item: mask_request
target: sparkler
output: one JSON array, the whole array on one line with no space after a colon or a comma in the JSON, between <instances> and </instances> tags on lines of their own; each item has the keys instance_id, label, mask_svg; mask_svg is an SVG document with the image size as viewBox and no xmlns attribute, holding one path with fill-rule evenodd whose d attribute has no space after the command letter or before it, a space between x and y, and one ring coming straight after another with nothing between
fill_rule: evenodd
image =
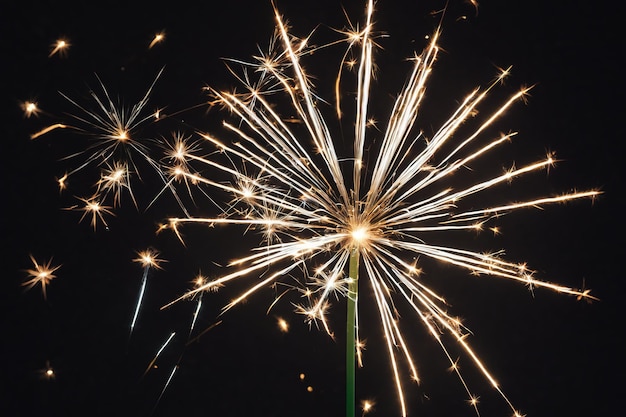
<instances>
[{"instance_id":1,"label":"sparkler","mask_svg":"<svg viewBox=\"0 0 626 417\"><path fill-rule=\"evenodd\" d=\"M56 129L95 130L97 139L84 163L62 177L61 187L69 176L93 163L103 169L94 198L82 199L94 225L110 207L100 202L111 195L116 208L125 189L132 195L129 175L138 171L133 157L141 157L153 167L164 184L162 191L181 183L188 193L196 189L212 199L221 193L227 196L220 215L212 217L172 217L167 227L182 239L181 227L188 224L239 226L261 233L263 244L230 263L223 275L204 281L169 304L198 296L188 336L193 332L204 293L234 281L249 279L254 283L224 307L224 312L247 299L261 288L282 286L299 294L304 301L295 308L310 323L333 335L327 317L329 306L335 298L347 298L346 412L349 417L355 416L355 366L362 364L364 342L359 336L359 290L369 284L381 323L402 417L407 415L402 364L407 368L411 381L420 382L415 360L399 325L400 317L395 306L404 302L440 347L467 394L469 403L478 415L478 403L443 337L450 337L509 406L515 416L521 416L467 340L470 332L457 318L448 313L446 300L420 279L419 258L426 257L457 266L472 273L515 281L532 288L544 288L590 300L594 298L587 289L572 288L536 278L526 265L505 260L501 251L483 253L449 244L433 244L434 236L487 228L498 234L497 217L521 209L581 199L595 199L601 191L593 190L533 198L529 200L482 206L478 209L466 202L477 195L489 197L488 192L530 173L549 169L557 161L551 153L545 159L461 186L450 179L466 168L477 168L481 158L515 138L516 132L490 138L489 129L514 103L524 100L530 88L522 88L481 120L475 117L489 94L509 73L508 67L486 89L475 88L430 138L417 127L419 113L439 50L440 30L435 30L423 52L412 59L413 67L396 99L382 132L371 128L384 126L370 114L376 33L373 27L374 1L367 0L363 26L336 31L345 38L321 47L309 46L310 35L301 39L292 34L275 6L276 31L267 48L249 61L230 59L230 65L241 65L241 71L228 67L243 87L243 92L229 92L208 88L213 102L231 113L236 122L224 122L224 129L237 139L232 142L221 140L211 133L201 133L202 143L177 133L172 141L151 142L167 149L163 160L153 159L148 144L136 139L133 130L145 122L158 119L158 112L146 115L144 111L154 82L136 105L126 110L113 102L101 81L101 94L91 93L99 109L93 112L66 96L80 112L81 129L58 122L30 136L33 140ZM329 127L330 118L302 61L321 48L342 43L346 45L335 84L335 117L345 126L353 126L350 156L340 155L339 140ZM130 328L131 336L141 307L150 268L159 268L156 252L145 251L136 259L144 268L139 295ZM354 112L345 112L341 103L345 78L343 67L356 70ZM40 266L33 260L36 268L26 285L42 284L43 292L57 267ZM177 362L164 386L160 399L179 366ZM362 414L371 410L373 402L362 402ZM207 156L199 150L204 145L215 149ZM36 114L36 108L24 108L25 115ZM215 177L199 174L211 170L217 172ZM156 35L149 49L163 39ZM152 362L172 339L172 333Z\"/></svg>"},{"instance_id":2,"label":"sparkler","mask_svg":"<svg viewBox=\"0 0 626 417\"><path fill-rule=\"evenodd\" d=\"M468 402L478 414L478 403L441 334L447 334L506 402L516 417L521 416L467 340L470 331L448 312L445 298L423 283L416 260L423 256L461 267L469 272L520 282L532 288L545 288L583 298L593 299L589 292L538 279L526 265L505 260L501 251L483 254L466 248L428 243L437 233L489 229L499 233L494 220L515 210L599 196L598 189L475 208L462 205L471 197L509 183L524 175L550 168L557 162L551 153L540 161L497 174L460 188L447 180L466 167L475 167L482 157L514 138L515 132L489 139L487 130L515 103L525 99L530 88L522 88L470 129L481 104L510 71L508 67L486 88L473 90L431 138L418 130L416 124L429 78L438 55L440 30L436 30L423 52L413 58L413 68L396 99L381 138L367 129L373 125L369 110L374 63L375 35L373 25L374 1L367 1L364 28L341 31L348 47L340 65L357 68L351 158L341 158L323 109L325 102L317 97L312 81L300 60L319 48L309 46L309 37L299 39L291 33L275 7L276 31L267 50L249 61L231 60L241 66L241 73L231 69L243 86L243 92L229 92L208 88L215 102L231 113L238 122L224 122L224 128L238 139L230 144L204 132L201 136L228 160L185 153L186 160L230 177L231 181L215 180L184 169L176 173L199 187L209 186L232 197L221 216L170 218L169 227L182 239L180 227L190 224L241 226L261 232L265 244L229 264L226 272L164 306L233 281L251 279L253 284L223 308L225 312L248 298L261 288L283 284L298 290L307 302L295 308L310 323L319 325L332 335L326 315L333 295L339 294L347 298L347 416L354 416L354 364L362 356L357 307L359 287L368 284L375 298L403 417L407 415L401 361L405 364L413 382L420 379L411 351L398 323L400 318L395 306L403 300L435 339L468 395ZM283 103L269 100L281 92L286 98L288 119L280 110ZM340 101L341 88L337 87L337 117L345 120ZM280 282L287 276L300 282L295 286ZM337 86L343 77L340 69Z\"/></svg>"}]
</instances>

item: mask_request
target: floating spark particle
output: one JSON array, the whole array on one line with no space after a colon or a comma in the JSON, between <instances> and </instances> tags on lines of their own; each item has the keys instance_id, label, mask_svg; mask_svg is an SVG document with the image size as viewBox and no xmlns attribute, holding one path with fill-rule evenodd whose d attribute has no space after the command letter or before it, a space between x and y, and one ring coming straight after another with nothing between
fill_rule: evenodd
<instances>
[{"instance_id":1,"label":"floating spark particle","mask_svg":"<svg viewBox=\"0 0 626 417\"><path fill-rule=\"evenodd\" d=\"M32 101L26 101L22 103L21 102L21 107L24 113L24 116L28 118L32 116L38 116L40 111L36 102Z\"/></svg>"},{"instance_id":2,"label":"floating spark particle","mask_svg":"<svg viewBox=\"0 0 626 417\"><path fill-rule=\"evenodd\" d=\"M164 33L163 31L156 34L155 35L153 39L149 45L149 49L151 49L156 45L159 43L161 43L165 38L165 31Z\"/></svg>"},{"instance_id":3,"label":"floating spark particle","mask_svg":"<svg viewBox=\"0 0 626 417\"><path fill-rule=\"evenodd\" d=\"M22 286L25 286L27 290L32 289L35 285L40 284L42 288L42 292L45 300L47 298L46 287L57 276L53 273L61 267L61 265L52 267L52 259L45 263L39 264L31 254L30 258L35 268L26 270L29 275L30 279L22 283Z\"/></svg>"},{"instance_id":4,"label":"floating spark particle","mask_svg":"<svg viewBox=\"0 0 626 417\"><path fill-rule=\"evenodd\" d=\"M163 174L164 183L163 187L157 195L150 202L149 206L153 205L165 191L171 191L173 195L179 203L180 207L188 214L182 202L178 196L173 185L175 183L184 183L186 193L193 199L192 189L197 190L198 179L200 175L192 170L190 161L196 153L201 151L200 141L192 140L192 136L177 132L170 138L163 138L159 144L164 151L164 156L160 161ZM202 193L208 198L211 199L206 193Z\"/></svg>"},{"instance_id":5,"label":"floating spark particle","mask_svg":"<svg viewBox=\"0 0 626 417\"><path fill-rule=\"evenodd\" d=\"M289 324L286 320L281 317L278 317L277 320L278 328L279 328L281 332L286 333L289 331Z\"/></svg>"},{"instance_id":6,"label":"floating spark particle","mask_svg":"<svg viewBox=\"0 0 626 417\"><path fill-rule=\"evenodd\" d=\"M58 184L59 190L60 191L62 191L66 189L67 187L67 181L66 183L68 176L66 172L61 178L57 178L56 180Z\"/></svg>"},{"instance_id":7,"label":"floating spark particle","mask_svg":"<svg viewBox=\"0 0 626 417\"><path fill-rule=\"evenodd\" d=\"M401 319L397 306L402 300L440 346L478 415L476 398L460 371L450 350L458 350L495 389L515 415L519 414L468 341L470 333L448 309L444 298L420 279L416 259L429 258L459 267L471 274L481 274L588 299L590 293L535 278L535 273L524 264L504 260L502 252L484 253L448 244L434 244L436 235L449 238L450 233L488 228L498 234L497 218L516 210L599 196L600 192L593 190L492 205L485 202L500 195L498 191L527 174L549 169L555 161L551 154L542 160L485 177L463 175L466 184L447 180L467 168L477 171L482 157L515 138L516 132L490 138L488 130L516 102L524 101L530 88L520 88L490 113L482 109L483 103L511 69L504 70L485 88L475 88L430 138L416 127L429 79L439 51L439 29L434 32L423 52L412 59L413 67L391 110L384 129L379 119L369 115L374 64L375 34L373 30L374 0L368 0L362 29L350 28L339 32L348 48L342 56L335 85L336 117L352 128L352 153L346 157L338 155L338 142L324 114L326 103L317 96L311 78L301 62L314 48L309 47L309 37L300 40L291 33L275 7L276 32L267 49L250 61L230 60L242 66L241 74L228 66L245 91L229 92L208 88L213 102L227 110L237 120L223 123L226 131L237 138L232 142L223 141L210 134L201 134L207 145L216 148L209 158L185 153L188 163L216 170L219 178L230 177L231 181L216 180L181 169L177 174L188 178L195 186L212 188L227 195L227 207L220 216L170 218L169 227L182 239L180 228L187 224L226 225L261 231L263 244L228 265L226 272L167 305L236 280L251 279L251 286L224 307L224 312L242 302L261 288L273 287L286 277L299 283L285 286L298 289L307 303L296 306L297 311L332 335L326 315L333 297L349 297L355 305L359 286L369 285L380 319L402 415L407 416L401 362L405 365L411 381L420 381L413 356L399 324ZM344 114L341 104L342 69L354 67L354 112ZM354 319L356 349L361 357L358 311ZM362 268L365 279L358 280L345 272L354 262L355 277ZM282 93L285 102L269 100ZM484 198L466 202L478 194Z\"/></svg>"},{"instance_id":8,"label":"floating spark particle","mask_svg":"<svg viewBox=\"0 0 626 417\"><path fill-rule=\"evenodd\" d=\"M39 370L39 372L41 379L44 379L50 381L54 380L56 378L56 374L55 371L51 365L49 360L46 360L46 366L42 369Z\"/></svg>"},{"instance_id":9,"label":"floating spark particle","mask_svg":"<svg viewBox=\"0 0 626 417\"><path fill-rule=\"evenodd\" d=\"M373 401L369 400L365 400L361 401L362 416L366 415L365 414L374 410L374 406L375 404Z\"/></svg>"},{"instance_id":10,"label":"floating spark particle","mask_svg":"<svg viewBox=\"0 0 626 417\"><path fill-rule=\"evenodd\" d=\"M47 57L51 57L57 54L62 57L65 57L70 46L71 46L67 39L57 39L51 46L51 51Z\"/></svg>"},{"instance_id":11,"label":"floating spark particle","mask_svg":"<svg viewBox=\"0 0 626 417\"><path fill-rule=\"evenodd\" d=\"M112 164L104 163L105 167L102 171L100 180L97 183L97 193L103 201L109 194L113 194L113 207L118 207L121 203L121 196L124 189L128 191L135 206L138 206L130 186L130 172L126 163L115 161Z\"/></svg>"}]
</instances>

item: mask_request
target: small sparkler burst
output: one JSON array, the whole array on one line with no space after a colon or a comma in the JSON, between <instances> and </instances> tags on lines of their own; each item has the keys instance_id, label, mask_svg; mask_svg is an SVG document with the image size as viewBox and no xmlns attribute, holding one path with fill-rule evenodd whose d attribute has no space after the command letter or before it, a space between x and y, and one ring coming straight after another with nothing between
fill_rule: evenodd
<instances>
[{"instance_id":1,"label":"small sparkler burst","mask_svg":"<svg viewBox=\"0 0 626 417\"><path fill-rule=\"evenodd\" d=\"M113 216L113 210L121 205L123 196L128 196L136 208L138 204L133 191L132 182L143 181L146 167L163 184L172 181L154 153L163 150L169 142L154 138L142 131L146 126L159 120L160 110L148 111L147 107L151 93L163 70L160 70L142 97L131 107L113 98L103 82L97 77L99 89L91 89L90 94L95 109L63 93L60 93L78 112L70 114L71 123L54 123L31 135L33 141L56 130L65 129L82 134L89 138L91 144L80 151L65 157L65 160L79 161L76 166L62 175L57 181L60 191L65 190L71 177L90 166L97 166L100 170L100 176L94 183L87 197L75 197L81 202L67 209L82 211L81 221L86 217L91 217L91 224L94 230L99 222L107 226L106 216ZM36 115L39 110L35 102L25 102L22 106L26 116ZM166 184L162 190L168 189L175 195L174 189Z\"/></svg>"},{"instance_id":2,"label":"small sparkler burst","mask_svg":"<svg viewBox=\"0 0 626 417\"><path fill-rule=\"evenodd\" d=\"M333 300L346 297L348 305L348 343L355 343L346 367L353 367L355 349L359 362L362 355L357 308L377 308L403 417L407 415L404 391L407 377L418 382L421 378L409 346L399 326L400 316L395 306L405 303L440 347L468 394L468 403L478 412L478 401L460 372L447 341L453 341L504 399L516 417L520 415L468 341L469 330L450 312L443 296L420 280L419 258L429 258L465 269L468 273L515 281L533 289L544 288L578 297L593 298L588 292L538 279L526 264L505 260L502 250L488 254L457 246L453 240L446 244L429 243L457 231L499 230L493 223L498 217L520 209L598 196L599 190L590 190L485 206L487 200L499 195L494 191L527 174L550 169L556 161L552 153L539 161L506 170L461 187L451 178L469 168L478 169L481 160L515 138L515 132L492 137L488 129L515 103L524 100L530 88L521 88L488 115L475 117L488 95L508 74L510 69L502 70L497 79L485 88L475 88L431 137L418 130L417 122L428 82L439 51L439 30L434 32L423 52L412 59L412 69L385 122L374 125L370 112L376 34L373 30L374 1L367 2L363 27L338 31L344 38L337 42L348 46L340 67L355 69L354 86L354 111L344 114L340 100L343 90L342 68L336 82L336 116L344 126L352 126L350 156L340 155L340 140L330 127L331 112L318 94L302 60L321 47L310 46L310 35L301 39L292 34L275 7L276 30L268 48L249 60L230 60L229 68L241 84L236 93L207 88L216 103L229 112L235 120L222 126L237 139L225 142L206 132L200 136L217 151L207 157L176 147L177 168L173 176L185 184L212 188L211 197L224 193L227 200L220 216L170 218L169 227L182 239L181 227L192 224L237 226L260 232L264 243L228 265L226 272L181 296L175 302L231 282L246 280L253 283L223 308L229 310L264 287L285 288L278 298L295 289L304 301L295 308L309 322L333 334L326 316ZM375 306L358 306L357 292L367 286L374 296ZM195 173L217 170L215 177Z\"/></svg>"}]
</instances>

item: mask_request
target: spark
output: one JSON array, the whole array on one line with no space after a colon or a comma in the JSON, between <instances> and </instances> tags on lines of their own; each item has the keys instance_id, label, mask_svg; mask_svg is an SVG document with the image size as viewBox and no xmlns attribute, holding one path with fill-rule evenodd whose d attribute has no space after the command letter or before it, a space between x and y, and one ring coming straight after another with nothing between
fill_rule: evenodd
<instances>
[{"instance_id":1,"label":"spark","mask_svg":"<svg viewBox=\"0 0 626 417\"><path fill-rule=\"evenodd\" d=\"M154 140L140 136L139 129L146 124L158 120L155 114L146 110L152 91L163 70L161 69L144 94L134 105L129 106L113 98L101 79L97 76L99 90L91 90L90 95L95 105L93 109L61 92L61 95L79 111L70 115L74 122L70 124L64 123L55 123L31 135L31 139L36 139L58 129L69 129L75 132L86 135L90 138L91 144L83 150L65 157L65 160L75 159L83 155L85 159L65 174L64 180L91 165L96 165L102 169L101 177L95 183L99 193L92 198L102 204L107 194L113 197L113 207L120 205L121 191L127 190L136 206L131 186L131 178L140 177L139 160L145 161L162 182L166 179L159 164L150 153L150 146Z\"/></svg>"},{"instance_id":2,"label":"spark","mask_svg":"<svg viewBox=\"0 0 626 417\"><path fill-rule=\"evenodd\" d=\"M24 116L28 118L32 116L36 117L40 114L40 110L37 103L33 101L25 101L20 105L24 113Z\"/></svg>"},{"instance_id":3,"label":"spark","mask_svg":"<svg viewBox=\"0 0 626 417\"><path fill-rule=\"evenodd\" d=\"M164 151L164 156L160 162L161 168L164 173L163 178L165 183L159 193L157 193L148 206L153 205L165 191L170 190L177 199L182 209L187 213L184 206L174 190L173 183L184 183L187 195L192 196L192 191L198 183L199 174L195 173L192 168L190 162L194 155L200 151L201 147L199 142L192 139L192 135L186 135L180 132L175 132L171 138L163 138L160 142L160 146ZM210 199L206 192L204 195Z\"/></svg>"},{"instance_id":4,"label":"spark","mask_svg":"<svg viewBox=\"0 0 626 417\"><path fill-rule=\"evenodd\" d=\"M67 182L68 176L66 172L61 178L56 178L57 183L59 188L59 191L62 191L66 189L67 187Z\"/></svg>"},{"instance_id":5,"label":"spark","mask_svg":"<svg viewBox=\"0 0 626 417\"><path fill-rule=\"evenodd\" d=\"M156 45L159 43L161 43L165 38L165 32L161 31L163 32L156 33L153 39L150 43L149 45L149 49L151 49Z\"/></svg>"},{"instance_id":6,"label":"spark","mask_svg":"<svg viewBox=\"0 0 626 417\"><path fill-rule=\"evenodd\" d=\"M114 215L114 213L110 210L112 207L104 205L99 200L97 195L90 198L77 198L85 204L81 207L77 206L73 206L67 209L70 210L77 210L84 211L79 221L82 222L87 215L91 215L91 221L90 223L95 231L99 220L108 229L108 225L104 217L106 215ZM67 176L64 176L59 182L59 185L63 190Z\"/></svg>"},{"instance_id":7,"label":"spark","mask_svg":"<svg viewBox=\"0 0 626 417\"><path fill-rule=\"evenodd\" d=\"M70 46L71 46L68 40L66 39L57 39L51 46L51 50L48 56L49 58L57 54L62 57L65 57Z\"/></svg>"},{"instance_id":8,"label":"spark","mask_svg":"<svg viewBox=\"0 0 626 417\"><path fill-rule=\"evenodd\" d=\"M43 135L44 135L56 129L61 129L69 127L63 124L58 123L47 127L31 135L31 139L36 139Z\"/></svg>"},{"instance_id":9,"label":"spark","mask_svg":"<svg viewBox=\"0 0 626 417\"><path fill-rule=\"evenodd\" d=\"M493 224L501 215L522 209L597 197L602 192L592 190L473 208L475 203L465 204L472 196L498 197L499 190L526 175L553 167L553 156L483 178L462 175L472 182L464 186L448 180L466 168L479 171L482 157L513 139L516 132L490 138L489 129L516 103L525 101L531 87L521 87L492 112L478 118L490 92L511 72L505 69L485 88L475 88L430 138L417 128L418 116L439 50L440 29L429 36L426 48L412 59L413 67L392 107L384 129L380 120L369 114L374 66L375 33L373 27L374 0L367 3L364 26L340 31L347 49L360 48L355 57L343 54L340 67L354 67L355 112L346 115L340 105L341 70L335 83L336 99L335 116L353 127L351 157L339 157L335 138L324 115L327 103L317 96L312 79L304 67L309 38L299 39L290 32L278 10L274 7L276 30L267 50L251 61L230 60L241 65L241 73L227 67L243 85L244 92L220 91L207 86L213 103L219 103L236 121L223 123L226 132L236 138L233 142L223 141L208 133L201 135L215 150L209 158L181 150L188 163L216 170L220 177L231 177L231 181L216 180L182 169L176 173L198 187L213 189L231 198L219 217L171 217L168 227L182 240L181 228L188 224L225 225L261 231L264 244L228 264L226 272L164 306L236 280L253 279L252 285L224 307L224 312L244 301L261 288L274 287L284 277L298 280L297 289L306 303L297 304L295 310L333 336L326 317L333 298L350 296L346 287L358 283L344 277L353 250L359 257L365 278L358 285L370 286L379 315L402 416L407 416L401 363L405 366L412 382L421 380L411 350L399 326L400 316L395 306L403 300L439 346L478 413L477 397L473 396L451 352L455 349L488 381L514 413L518 413L468 341L470 333L455 316L449 315L444 297L421 281L416 259L429 258L459 267L471 274L480 274L585 298L591 297L589 292L541 280L523 264L504 260L501 250L489 254L451 245L429 243L437 234L488 229L497 235L499 226ZM270 100L281 93L284 101ZM362 350L358 341L359 363Z\"/></svg>"},{"instance_id":10,"label":"spark","mask_svg":"<svg viewBox=\"0 0 626 417\"><path fill-rule=\"evenodd\" d=\"M45 263L40 263L30 254L30 258L34 268L26 270L30 278L30 279L22 283L22 286L25 286L28 291L38 284L41 285L43 295L45 300L47 298L46 287L57 276L53 273L61 267L61 265L56 266L52 266L52 259L51 259Z\"/></svg>"},{"instance_id":11,"label":"spark","mask_svg":"<svg viewBox=\"0 0 626 417\"><path fill-rule=\"evenodd\" d=\"M289 324L284 318L280 317L278 317L277 320L278 328L279 328L281 332L287 333L289 330Z\"/></svg>"},{"instance_id":12,"label":"spark","mask_svg":"<svg viewBox=\"0 0 626 417\"><path fill-rule=\"evenodd\" d=\"M197 298L196 308L195 308L190 326L188 337L190 337L193 332L200 310L202 306L202 297L204 293L200 292L199 296ZM196 288L201 287L207 282L207 278L200 274L198 274L194 280L194 285Z\"/></svg>"},{"instance_id":13,"label":"spark","mask_svg":"<svg viewBox=\"0 0 626 417\"><path fill-rule=\"evenodd\" d=\"M153 249L149 249L138 253L137 252L138 257L132 261L139 263L143 266L143 272L138 296L132 320L130 326L130 336L132 336L142 304L147 284L147 279L151 268L157 269L161 269L160 264L165 261L158 258L159 253Z\"/></svg>"},{"instance_id":14,"label":"spark","mask_svg":"<svg viewBox=\"0 0 626 417\"><path fill-rule=\"evenodd\" d=\"M56 373L54 369L51 365L49 360L46 360L46 366L42 369L39 370L39 371L41 378L50 381L54 380L56 377Z\"/></svg>"}]
</instances>

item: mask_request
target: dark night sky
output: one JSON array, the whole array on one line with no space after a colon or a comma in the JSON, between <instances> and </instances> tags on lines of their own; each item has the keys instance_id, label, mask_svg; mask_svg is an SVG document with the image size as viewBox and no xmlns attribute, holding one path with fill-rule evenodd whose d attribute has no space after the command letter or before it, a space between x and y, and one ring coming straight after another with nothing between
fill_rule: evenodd
<instances>
[{"instance_id":1,"label":"dark night sky","mask_svg":"<svg viewBox=\"0 0 626 417\"><path fill-rule=\"evenodd\" d=\"M71 7L49 2L16 2L0 6L1 55L3 63L1 139L4 147L2 170L2 228L4 273L1 281L2 363L0 370L0 416L182 416L340 416L344 414L343 311L340 304L333 308L334 341L321 331L309 330L287 300L265 315L274 293L265 290L220 318L222 322L186 348L183 336L175 339L158 360L158 367L142 377L143 371L171 331L183 335L195 304L187 301L161 312L158 308L183 292L198 270L208 275L219 273L212 261L223 262L240 251L232 232L189 231L186 248L170 233L154 235L157 223L178 210L166 196L146 212L124 205L105 229L94 230L75 211L61 210L74 204L73 190L60 194L54 180L77 163L59 159L81 149L80 141L55 133L31 142L29 135L75 111L57 92L87 98L88 86L97 86L96 72L113 94L130 102L142 94L162 67L166 66L150 101L172 113L204 102L203 85L225 88L236 85L220 58L247 58L268 40L274 27L270 1L234 1L224 2L174 2L157 5L146 2L87 2ZM456 103L476 85L487 85L499 67L513 65L513 74L501 91L510 93L521 84L536 84L526 105L516 105L493 130L521 132L516 141L491 161L505 167L539 158L552 149L562 161L547 177L541 173L512 184L515 198L595 188L605 192L593 205L588 201L518 212L501 221L505 234L490 240L485 236L475 241L493 249L506 248L510 260L526 260L540 278L579 288L583 281L601 301L590 304L547 291L536 291L534 297L522 286L489 278L476 278L459 269L432 264L425 277L446 295L453 312L463 317L474 333L470 340L517 408L531 416L609 416L621 409L624 389L623 347L624 241L623 146L624 80L619 62L626 51L612 2L552 1L500 2L484 0L477 14L463 1L450 1L441 44L443 49L430 84L420 127L434 130ZM379 1L376 27L391 36L380 40L379 73L374 88L391 96L398 91L410 66L405 61L438 21L428 14L443 2L424 0L400 8L397 1ZM407 390L410 416L474 415L455 376L447 372L442 353L417 321L405 313L406 324L424 384ZM357 399L375 399L374 417L398 415L395 394L376 324L369 329L366 368L357 374ZM320 0L308 3L284 0L277 3L298 35L304 36L318 24L321 40L331 33L327 27L342 27L345 22L340 1ZM129 340L128 330L142 273L134 251L156 247L168 262L151 275L136 331ZM44 299L38 287L25 293L23 286L31 255L61 266ZM511 415L505 405L467 363L463 369L481 401L481 416ZM199 108L176 115L174 128L217 129L224 114ZM196 332L215 324L220 307L243 287L234 286L206 296ZM322 86L335 67L310 59L306 65ZM48 57L50 44L63 35L72 42L67 57ZM72 187L84 188L98 177L97 169L91 166L73 178ZM43 113L38 117L24 118L19 102L36 99ZM362 19L362 2L350 0L343 2L353 23ZM367 306L373 300L363 293L361 300L362 324L377 320ZM145 203L154 192L148 180L136 186L137 199ZM147 47L155 32L165 30L167 40L153 49ZM372 107L382 121L387 108L384 93ZM291 331L281 334L276 323L277 315L289 320ZM181 366L158 402L166 379L177 361ZM41 372L49 362L57 377L48 381Z\"/></svg>"}]
</instances>

